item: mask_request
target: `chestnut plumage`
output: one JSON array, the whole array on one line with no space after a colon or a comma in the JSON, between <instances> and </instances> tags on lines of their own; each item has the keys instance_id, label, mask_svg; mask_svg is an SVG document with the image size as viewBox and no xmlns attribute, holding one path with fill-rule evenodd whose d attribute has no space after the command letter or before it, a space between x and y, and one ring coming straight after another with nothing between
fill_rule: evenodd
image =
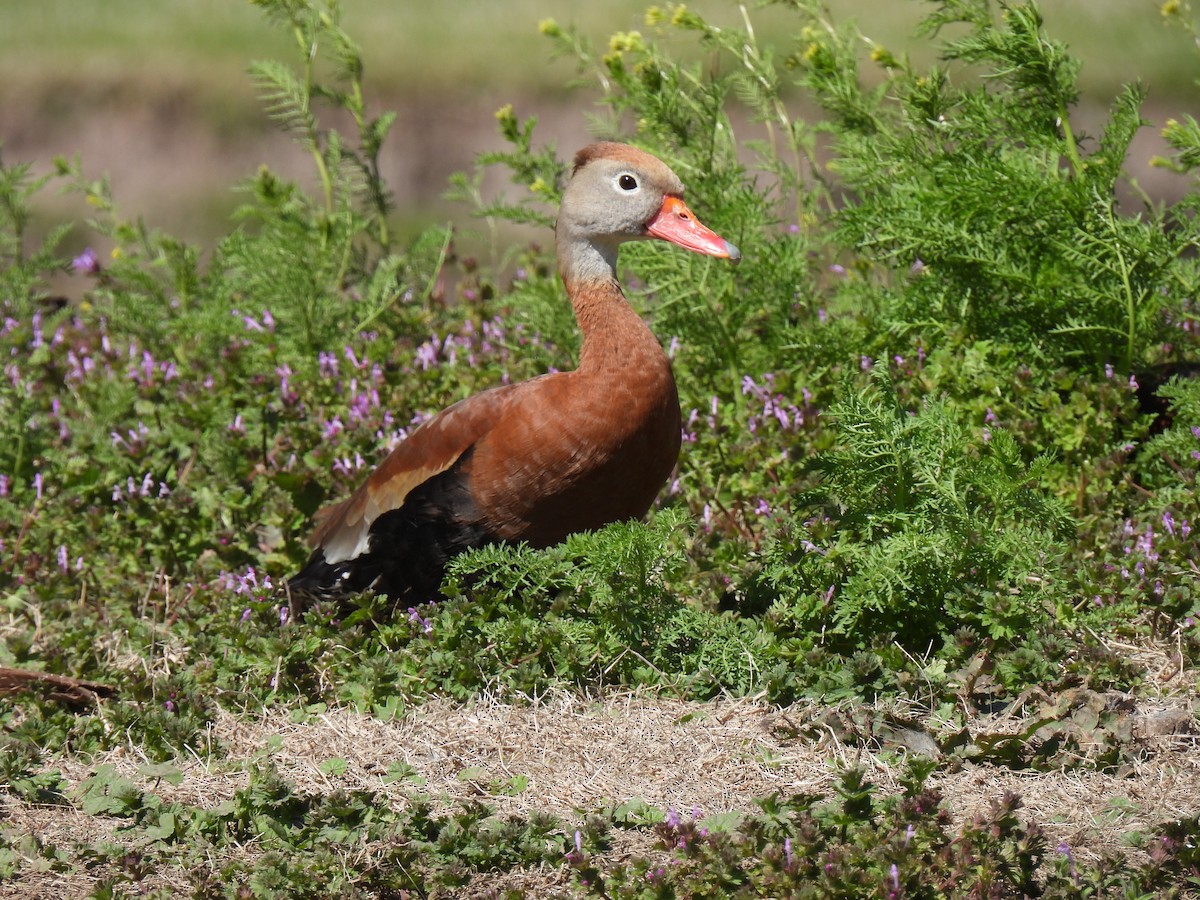
<instances>
[{"instance_id":1,"label":"chestnut plumage","mask_svg":"<svg viewBox=\"0 0 1200 900\"><path fill-rule=\"evenodd\" d=\"M682 200L683 185L672 171L656 158L626 144L603 142L581 149L563 196L556 229L558 267L583 336L578 369L488 390L455 404L422 424L398 446L349 498L318 513L310 561L288 584L293 595L334 596L371 589L397 600L423 601L436 595L448 559L467 549L498 541L525 542L537 548L553 545L572 533L644 516L677 461L681 436L679 404L669 361L653 333L626 301L616 276L617 249L625 241L649 238L663 239L695 252L738 261L739 250L700 223Z\"/></svg>"}]
</instances>

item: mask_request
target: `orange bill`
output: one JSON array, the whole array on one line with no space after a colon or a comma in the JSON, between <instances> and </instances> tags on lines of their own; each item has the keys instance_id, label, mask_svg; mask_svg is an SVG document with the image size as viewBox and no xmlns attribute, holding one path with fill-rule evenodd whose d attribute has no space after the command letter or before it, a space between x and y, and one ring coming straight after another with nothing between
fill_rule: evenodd
<instances>
[{"instance_id":1,"label":"orange bill","mask_svg":"<svg viewBox=\"0 0 1200 900\"><path fill-rule=\"evenodd\" d=\"M698 220L680 197L667 195L660 210L646 226L649 235L675 244L695 252L730 260L736 264L742 256L736 246L722 238Z\"/></svg>"}]
</instances>

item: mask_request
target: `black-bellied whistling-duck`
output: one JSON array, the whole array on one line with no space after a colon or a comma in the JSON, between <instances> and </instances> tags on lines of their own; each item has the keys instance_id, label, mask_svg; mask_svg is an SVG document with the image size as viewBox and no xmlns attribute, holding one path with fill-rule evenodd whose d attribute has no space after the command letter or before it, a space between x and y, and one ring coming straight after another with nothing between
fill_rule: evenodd
<instances>
[{"instance_id":1,"label":"black-bellied whistling-duck","mask_svg":"<svg viewBox=\"0 0 1200 900\"><path fill-rule=\"evenodd\" d=\"M615 268L620 243L655 237L699 253L739 261L739 250L699 222L682 200L683 184L665 164L647 153L621 143L589 145L576 155L573 174L564 192L556 228L558 266L583 336L578 369L488 390L457 403L425 422L401 443L347 500L321 511L311 541L314 551L305 568L289 582L290 591L304 595L339 595L372 588L391 597L425 601L436 594L448 559L467 549L502 540L546 548L569 534L644 515L676 463L682 437L678 396L667 356L644 321L627 305Z\"/></svg>"}]
</instances>

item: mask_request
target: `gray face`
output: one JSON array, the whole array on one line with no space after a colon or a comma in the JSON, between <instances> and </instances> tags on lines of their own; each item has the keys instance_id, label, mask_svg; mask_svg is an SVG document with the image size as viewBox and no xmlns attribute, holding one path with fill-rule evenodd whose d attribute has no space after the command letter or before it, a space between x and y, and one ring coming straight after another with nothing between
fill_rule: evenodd
<instances>
[{"instance_id":1,"label":"gray face","mask_svg":"<svg viewBox=\"0 0 1200 900\"><path fill-rule=\"evenodd\" d=\"M569 212L569 221L559 223L568 227L571 234L601 242L635 239L645 235L645 226L659 210L666 194L682 194L683 186L673 172L658 160L628 148L629 152L618 158L598 158L591 160L577 171L564 192L562 209Z\"/></svg>"}]
</instances>

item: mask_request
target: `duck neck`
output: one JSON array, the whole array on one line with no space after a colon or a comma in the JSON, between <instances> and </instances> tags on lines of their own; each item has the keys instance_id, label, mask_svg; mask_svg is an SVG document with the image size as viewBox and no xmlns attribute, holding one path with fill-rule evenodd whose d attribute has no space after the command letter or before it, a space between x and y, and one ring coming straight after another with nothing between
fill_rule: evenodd
<instances>
[{"instance_id":1,"label":"duck neck","mask_svg":"<svg viewBox=\"0 0 1200 900\"><path fill-rule=\"evenodd\" d=\"M628 303L616 276L617 244L609 246L580 242L573 246L568 243L566 254L560 239L559 252L559 271L567 290L582 334L582 342L578 369L582 374L618 370L627 373L631 370L656 375L669 365L664 352L650 329Z\"/></svg>"}]
</instances>

